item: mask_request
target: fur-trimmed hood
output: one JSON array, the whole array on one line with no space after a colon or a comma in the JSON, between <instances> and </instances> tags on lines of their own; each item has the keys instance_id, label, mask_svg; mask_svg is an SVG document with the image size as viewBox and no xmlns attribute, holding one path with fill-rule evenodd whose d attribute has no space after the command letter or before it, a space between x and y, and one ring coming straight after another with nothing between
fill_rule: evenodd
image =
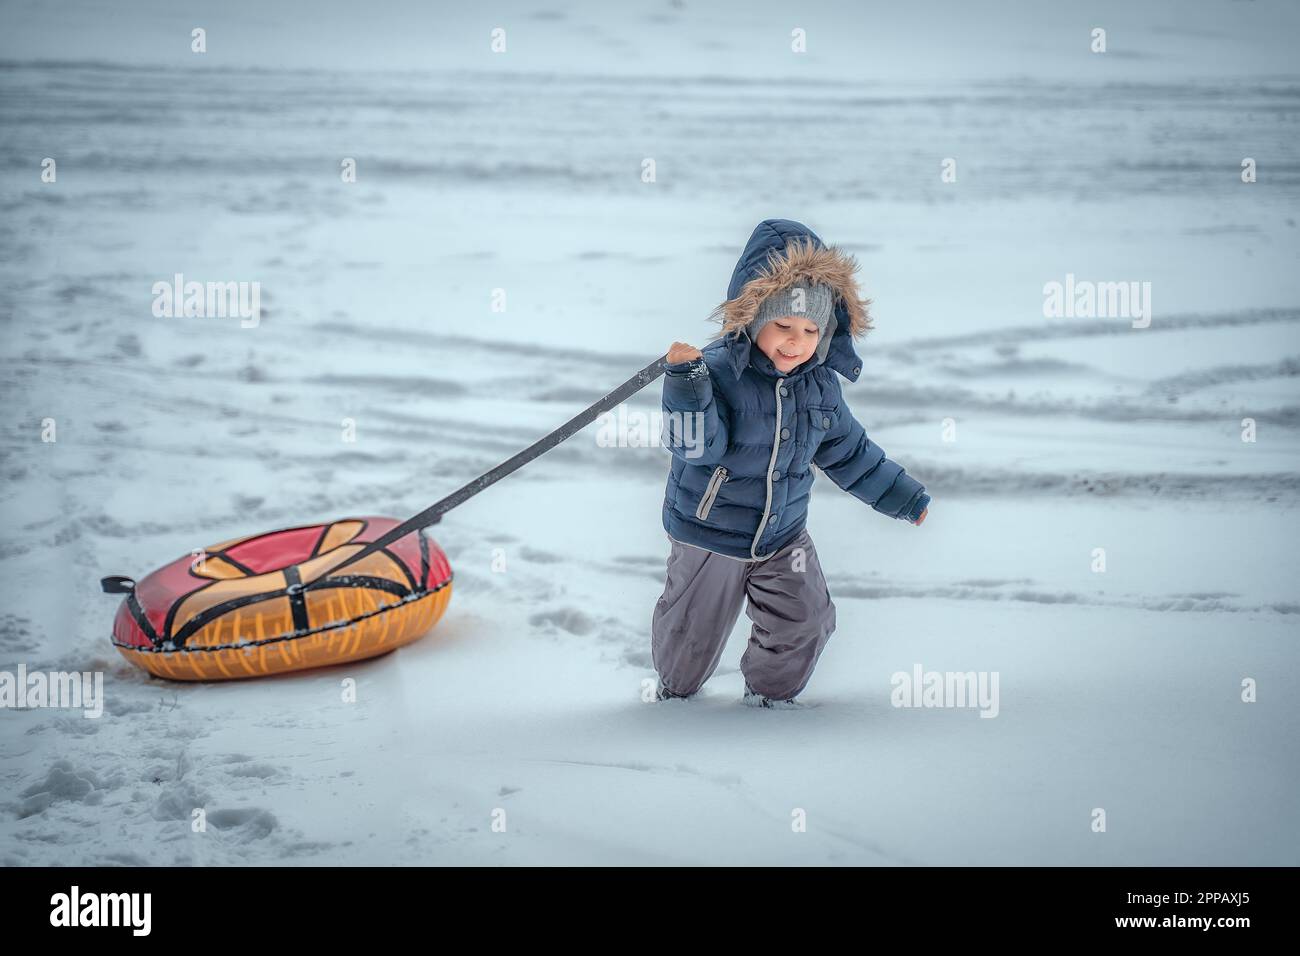
<instances>
[{"instance_id":1,"label":"fur-trimmed hood","mask_svg":"<svg viewBox=\"0 0 1300 956\"><path fill-rule=\"evenodd\" d=\"M751 343L745 329L767 296L797 281L829 284L836 300L829 334L820 345L813 366L825 363L852 382L861 374L861 362L852 343L872 328L869 310L870 300L862 298L855 277L859 265L853 256L832 246L827 246L807 226L791 220L769 219L756 226L733 272L726 300L719 304L710 316L722 326L714 338L724 340L731 352L732 365L738 377L749 361ZM766 357L756 353L765 363Z\"/></svg>"}]
</instances>

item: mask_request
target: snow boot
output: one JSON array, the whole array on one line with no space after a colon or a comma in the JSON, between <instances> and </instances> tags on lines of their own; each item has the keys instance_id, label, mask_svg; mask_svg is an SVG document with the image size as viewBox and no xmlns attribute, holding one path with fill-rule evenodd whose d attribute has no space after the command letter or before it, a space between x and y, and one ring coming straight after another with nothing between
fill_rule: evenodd
<instances>
[{"instance_id":1,"label":"snow boot","mask_svg":"<svg viewBox=\"0 0 1300 956\"><path fill-rule=\"evenodd\" d=\"M672 699L689 699L687 695L681 695L674 693L667 689L663 682L662 678L659 678L656 691L656 701L662 701Z\"/></svg>"},{"instance_id":2,"label":"snow boot","mask_svg":"<svg viewBox=\"0 0 1300 956\"><path fill-rule=\"evenodd\" d=\"M803 706L797 699L793 698L784 700L769 698L759 694L746 682L742 701L746 705L771 709L798 709Z\"/></svg>"}]
</instances>

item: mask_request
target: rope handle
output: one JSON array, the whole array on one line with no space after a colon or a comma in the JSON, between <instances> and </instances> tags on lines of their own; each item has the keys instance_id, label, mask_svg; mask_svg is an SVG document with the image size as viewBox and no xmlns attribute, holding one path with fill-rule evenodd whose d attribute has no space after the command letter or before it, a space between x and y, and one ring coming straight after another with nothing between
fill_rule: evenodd
<instances>
[{"instance_id":1,"label":"rope handle","mask_svg":"<svg viewBox=\"0 0 1300 956\"><path fill-rule=\"evenodd\" d=\"M666 352L613 390L553 431L499 465L463 486L421 512L391 529L331 570L332 575L393 543L406 535L438 522L444 514L520 468L578 432L602 413L616 406L661 376L667 357Z\"/></svg>"}]
</instances>

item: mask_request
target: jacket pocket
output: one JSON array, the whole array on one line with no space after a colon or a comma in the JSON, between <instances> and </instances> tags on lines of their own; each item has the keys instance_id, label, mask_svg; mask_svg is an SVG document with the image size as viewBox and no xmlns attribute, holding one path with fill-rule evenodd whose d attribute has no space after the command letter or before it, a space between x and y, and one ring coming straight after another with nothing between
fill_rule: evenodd
<instances>
[{"instance_id":1,"label":"jacket pocket","mask_svg":"<svg viewBox=\"0 0 1300 956\"><path fill-rule=\"evenodd\" d=\"M836 422L837 406L811 406L806 409L807 416L809 459L815 454L822 440Z\"/></svg>"},{"instance_id":2,"label":"jacket pocket","mask_svg":"<svg viewBox=\"0 0 1300 956\"><path fill-rule=\"evenodd\" d=\"M712 474L696 511L696 519L706 520L722 484L729 476L726 467L718 466Z\"/></svg>"}]
</instances>

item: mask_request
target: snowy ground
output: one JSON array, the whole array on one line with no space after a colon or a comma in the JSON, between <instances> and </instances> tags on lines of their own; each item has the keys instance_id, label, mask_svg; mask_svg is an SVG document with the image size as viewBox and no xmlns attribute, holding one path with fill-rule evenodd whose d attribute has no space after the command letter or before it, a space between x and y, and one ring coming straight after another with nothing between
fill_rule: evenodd
<instances>
[{"instance_id":1,"label":"snowy ground","mask_svg":"<svg viewBox=\"0 0 1300 956\"><path fill-rule=\"evenodd\" d=\"M813 71L799 83L725 79L687 62L669 83L639 75L424 73L195 72L172 62L144 70L0 63L0 320L3 324L0 669L104 670L107 713L98 720L52 709L0 710L0 862L11 864L447 863L1300 864L1296 542L1300 537L1300 265L1294 147L1300 92L1295 76L1151 77L1151 63L1119 60L1120 78L937 80L848 89ZM595 426L454 512L435 531L457 574L448 614L423 641L373 662L279 679L191 687L152 680L122 662L107 640L115 600L97 592L103 574L141 574L194 548L253 531L368 512L405 517L517 451L683 338L700 344L747 232L765 216L797 217L859 255L879 326L860 347L867 368L845 395L872 436L936 496L924 528L885 520L820 478L810 520L840 623L797 713L740 706L743 615L718 673L696 701L646 704L650 618L669 548L658 518L669 456L660 448L601 448ZM1041 287L1064 277L1152 282L1155 316L1146 330L1119 319L1044 319ZM151 284L179 272L190 278L262 282L263 321L153 318ZM1000 713L891 707L891 674L924 669L999 673ZM805 158L767 148L771 128L800 119L837 147ZM627 403L629 413L658 409L658 385ZM959 157L959 183L938 183L939 159ZM1236 179L1241 155L1259 159L1260 183ZM338 181L342 156L358 157L358 183ZM45 155L59 159L57 185L36 178ZM208 833L190 832L192 808L208 810ZM657 158L658 183L639 181L645 156ZM1258 702L1240 702L1242 679L1258 681ZM1090 831L1093 808L1106 809L1107 833ZM345 677L358 682L358 702L340 701ZM57 422L57 443L40 441L44 418ZM1258 441L1240 440L1245 417L1257 421Z\"/></svg>"}]
</instances>

